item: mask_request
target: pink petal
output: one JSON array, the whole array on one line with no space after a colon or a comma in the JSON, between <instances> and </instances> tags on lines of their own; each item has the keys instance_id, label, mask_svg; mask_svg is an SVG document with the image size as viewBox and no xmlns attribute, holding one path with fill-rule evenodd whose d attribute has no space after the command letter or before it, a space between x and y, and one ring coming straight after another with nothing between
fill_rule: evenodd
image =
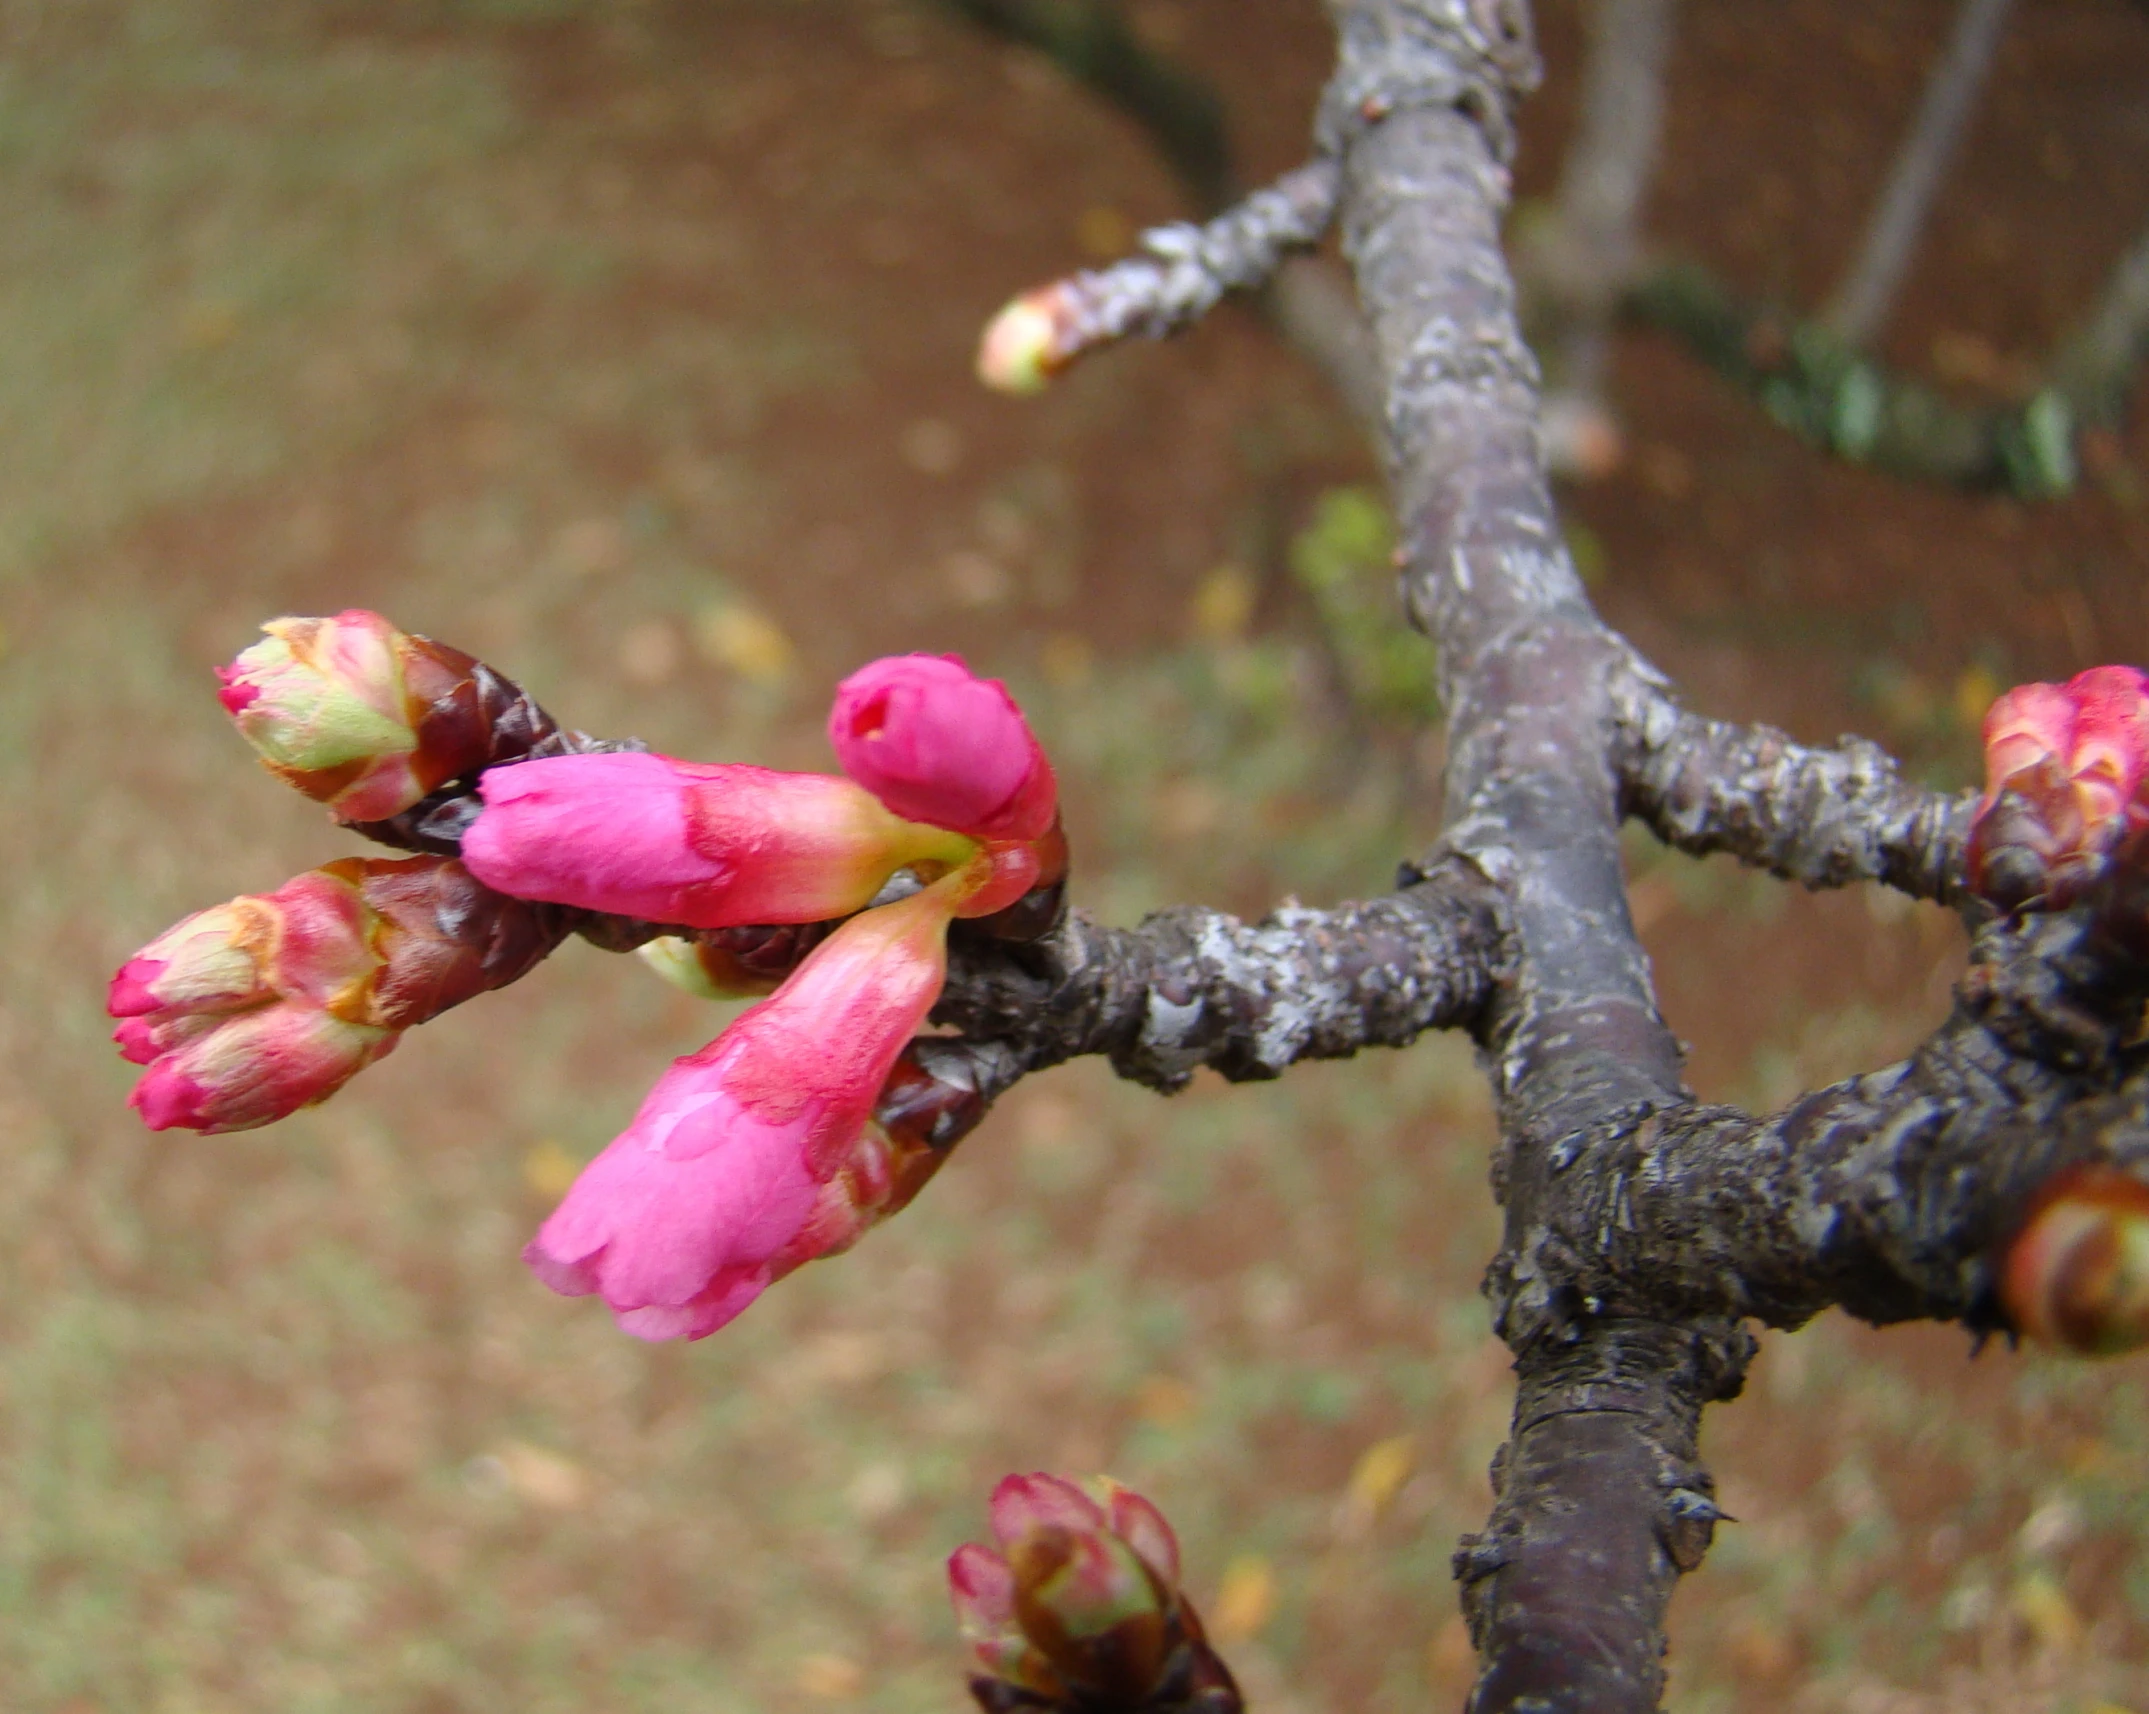
<instances>
[{"instance_id":1,"label":"pink petal","mask_svg":"<svg viewBox=\"0 0 2149 1714\"><path fill-rule=\"evenodd\" d=\"M773 1126L743 1109L722 1088L723 1063L709 1064L706 1055L679 1061L659 1084L628 1129L587 1166L525 1254L544 1282L575 1296L594 1288L620 1314L653 1308L695 1311L690 1320L705 1333L737 1313L768 1282L770 1261L791 1241L811 1212L820 1189L807 1167L805 1140L812 1116Z\"/></svg>"},{"instance_id":2,"label":"pink petal","mask_svg":"<svg viewBox=\"0 0 2149 1714\"><path fill-rule=\"evenodd\" d=\"M112 979L108 992L107 1011L114 1018L134 1018L160 1010L161 1003L153 991L153 984L165 968L165 961L136 956L122 966Z\"/></svg>"},{"instance_id":3,"label":"pink petal","mask_svg":"<svg viewBox=\"0 0 2149 1714\"><path fill-rule=\"evenodd\" d=\"M128 1104L138 1111L146 1127L154 1131L176 1128L208 1130L215 1121L211 1092L167 1062L152 1065L136 1085Z\"/></svg>"},{"instance_id":4,"label":"pink petal","mask_svg":"<svg viewBox=\"0 0 2149 1714\"><path fill-rule=\"evenodd\" d=\"M260 686L243 678L244 669L235 664L228 664L215 669L220 685L218 694L220 702L229 714L235 717L243 712L262 695Z\"/></svg>"},{"instance_id":5,"label":"pink petal","mask_svg":"<svg viewBox=\"0 0 2149 1714\"><path fill-rule=\"evenodd\" d=\"M1149 1500L1115 1483L1109 1483L1106 1510L1110 1526L1166 1584L1176 1584L1180 1576L1180 1553L1175 1534L1159 1510Z\"/></svg>"},{"instance_id":6,"label":"pink petal","mask_svg":"<svg viewBox=\"0 0 2149 1714\"><path fill-rule=\"evenodd\" d=\"M1105 1526L1105 1515L1098 1506L1074 1484L1046 1473L1007 1476L995 1488L988 1507L993 1534L1003 1549L1009 1549L1031 1531L1054 1526L1078 1533L1092 1532Z\"/></svg>"},{"instance_id":7,"label":"pink petal","mask_svg":"<svg viewBox=\"0 0 2149 1714\"><path fill-rule=\"evenodd\" d=\"M973 1641L997 1637L1016 1626L1015 1581L1011 1568L1000 1555L979 1544L971 1543L959 1547L946 1563L951 1601L964 1636Z\"/></svg>"}]
</instances>

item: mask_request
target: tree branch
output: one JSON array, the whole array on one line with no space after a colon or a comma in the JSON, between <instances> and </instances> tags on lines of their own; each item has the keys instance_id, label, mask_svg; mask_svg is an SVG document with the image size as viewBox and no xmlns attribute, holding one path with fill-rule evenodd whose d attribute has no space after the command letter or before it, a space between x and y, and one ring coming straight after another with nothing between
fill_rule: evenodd
<instances>
[{"instance_id":1,"label":"tree branch","mask_svg":"<svg viewBox=\"0 0 2149 1714\"><path fill-rule=\"evenodd\" d=\"M1237 201L1241 190L1221 101L1197 75L1144 45L1114 0L1082 0L1077 4L1044 4L1037 0L945 0L955 12L985 29L1043 52L1148 133L1184 187L1196 214L1207 220ZM1315 256L1283 254L1259 286L1259 303L1279 333L1325 376L1355 420L1377 432L1382 396L1354 298L1332 265Z\"/></svg>"},{"instance_id":2,"label":"tree branch","mask_svg":"<svg viewBox=\"0 0 2149 1714\"><path fill-rule=\"evenodd\" d=\"M2104 1166L2149 1176L2149 1061L2138 1041L2145 983L2140 963L2098 944L2092 911L1985 928L1950 1020L1907 1062L1805 1095L1765 1122L1728 1109L1691 1106L1654 1116L1607 1148L1577 1150L1557 1213L1539 1236L1535 1269L1616 1312L1642 1302L1658 1313L1751 1317L1792 1328L1832 1305L1880 1325L1908 1319L1962 1320L1979 1332L2005 1326L1993 1296L1995 1260L2042 1186L2070 1167Z\"/></svg>"},{"instance_id":3,"label":"tree branch","mask_svg":"<svg viewBox=\"0 0 2149 1714\"><path fill-rule=\"evenodd\" d=\"M1698 717L1680 707L1654 673L1638 666L1615 681L1613 696L1619 731L1615 756L1627 810L1673 848L1698 856L1721 852L1813 889L1879 880L1915 897L1953 905L1963 900L1963 858L1974 794L1942 795L1909 784L1892 758L1870 741L1845 737L1832 750L1802 746L1771 727L1737 725Z\"/></svg>"},{"instance_id":4,"label":"tree branch","mask_svg":"<svg viewBox=\"0 0 2149 1714\"><path fill-rule=\"evenodd\" d=\"M1823 323L1842 341L1855 349L1873 342L1890 312L1941 181L1957 149L1996 52L2012 0L1963 0L1948 42L1929 79L1915 119L1896 158L1884 190L1872 213L1857 257L1823 315Z\"/></svg>"},{"instance_id":5,"label":"tree branch","mask_svg":"<svg viewBox=\"0 0 2149 1714\"><path fill-rule=\"evenodd\" d=\"M1533 1237L1556 1199L1565 1143L1620 1113L1630 1121L1685 1100L1677 1046L1658 1013L1626 906L1618 847L1618 784L1609 765L1613 682L1627 656L1590 610L1555 520L1536 436L1536 369L1518 333L1497 227L1508 192L1509 105L1536 74L1526 17L1519 7L1462 0L1387 0L1342 11L1339 70L1323 110L1323 134L1346 151L1345 236L1388 380L1392 469L1404 542L1405 603L1436 642L1451 725L1448 840L1509 891L1517 969L1485 1023L1504 1135L1494 1178L1506 1207L1506 1241L1486 1285L1519 1372L1517 1428L1499 1467L1493 1519L1460 1564L1483 1664L1473 1714L1556 1708L1639 1714L1656 1706L1664 1606L1682 1563L1665 1552L1669 1492L1694 1492L1688 1470L1700 1401L1735 1390L1748 1344L1728 1321L1679 1326L1649 1313L1616 1327L1577 1304L1564 1341L1545 1337L1524 1308L1532 1290Z\"/></svg>"},{"instance_id":6,"label":"tree branch","mask_svg":"<svg viewBox=\"0 0 2149 1714\"><path fill-rule=\"evenodd\" d=\"M1201 320L1227 293L1267 285L1288 253L1317 243L1333 220L1339 179L1333 162L1318 158L1252 194L1203 225L1176 223L1142 233L1141 253L1100 270L1074 274L1017 300L1050 323L1049 344L1040 357L1046 372L1058 370L1083 355L1134 334L1159 339Z\"/></svg>"},{"instance_id":7,"label":"tree branch","mask_svg":"<svg viewBox=\"0 0 2149 1714\"><path fill-rule=\"evenodd\" d=\"M1744 303L1699 266L1678 262L1655 270L1629 290L1622 307L1635 319L1668 333L1799 437L1842 458L1908 478L1971 488L2003 488L2029 500L2070 493L2077 479L2079 439L2085 430L2109 430L2122 420L2129 392L2149 357L2149 234L2144 234L2118 259L2096 306L2078 331L2061 342L2050 366L2048 384L2022 403L1985 407L1960 405L1854 351L1825 327Z\"/></svg>"},{"instance_id":8,"label":"tree branch","mask_svg":"<svg viewBox=\"0 0 2149 1714\"><path fill-rule=\"evenodd\" d=\"M1203 1065L1234 1081L1269 1079L1299 1059L1345 1057L1369 1046L1404 1046L1429 1029L1471 1025L1482 1012L1504 973L1503 915L1496 890L1469 863L1446 857L1393 896L1319 912L1288 904L1256 925L1194 906L1155 913L1134 929L1106 929L1073 912L1054 933L1035 943L962 940L934 1020L1011 1048L1013 1076L1088 1054L1105 1054L1120 1075L1167 1093L1182 1088Z\"/></svg>"},{"instance_id":9,"label":"tree branch","mask_svg":"<svg viewBox=\"0 0 2149 1714\"><path fill-rule=\"evenodd\" d=\"M1495 1510L1486 1532L1465 1538L1453 1561L1473 1642L1487 1665L1469 1704L1471 1712L1654 1709L1662 1690L1661 1618L1676 1578L1699 1565L1718 1520L1711 1479L1696 1461L1699 1419L1705 1403L1735 1395L1750 1350L1744 1335L1692 1333L1655 1320L1598 1320L1576 1342L1533 1363L1521 1374L1512 1437L1492 1468Z\"/></svg>"}]
</instances>

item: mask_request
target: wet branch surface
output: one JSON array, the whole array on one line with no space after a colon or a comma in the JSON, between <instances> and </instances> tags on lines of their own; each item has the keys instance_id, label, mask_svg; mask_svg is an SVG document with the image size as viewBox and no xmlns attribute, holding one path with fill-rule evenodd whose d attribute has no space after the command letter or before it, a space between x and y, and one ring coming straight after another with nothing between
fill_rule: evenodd
<instances>
[{"instance_id":1,"label":"wet branch surface","mask_svg":"<svg viewBox=\"0 0 2149 1714\"><path fill-rule=\"evenodd\" d=\"M2042 1184L2090 1166L2149 1181L2148 878L2136 862L2064 914L1998 920L1964 893L1968 800L1917 789L1875 745L1848 739L1829 749L1695 715L1591 608L1564 545L1541 452L1537 369L1516 326L1513 284L1499 245L1515 104L1536 78L1527 11L1517 0L1353 0L1336 6L1340 57L1299 182L1336 206L1381 370L1406 610L1437 645L1450 734L1443 840L1387 897L1315 911L1288 903L1257 924L1189 906L1115 929L1070 912L1011 937L980 924L958 927L934 1036L912 1046L950 1142L1018 1079L1080 1055L1104 1055L1120 1075L1170 1093L1206 1066L1235 1081L1275 1077L1296 1061L1406 1044L1430 1028L1468 1030L1492 1081L1500 1133L1490 1172L1506 1225L1484 1287L1518 1375L1513 1431L1493 1470L1493 1514L1454 1560L1481 1669L1470 1714L1648 1714L1662 1695L1665 1608L1678 1577L1700 1565L1719 1517L1696 1447L1706 1405L1736 1395L1754 1347L1748 1322L1789 1328L1834 1305L1876 1322L1934 1318L2010 1332L1994 1294L1995 1261ZM1872 881L1964 908L1980 924L1951 1018L1906 1062L1802 1096L1769 1118L1696 1102L1629 915L1618 833L1630 815L1688 853L1721 852L1812 887ZM570 733L501 680L495 765L601 743ZM476 808L466 779L369 836L449 853ZM579 914L575 931L619 950L673 929Z\"/></svg>"}]
</instances>

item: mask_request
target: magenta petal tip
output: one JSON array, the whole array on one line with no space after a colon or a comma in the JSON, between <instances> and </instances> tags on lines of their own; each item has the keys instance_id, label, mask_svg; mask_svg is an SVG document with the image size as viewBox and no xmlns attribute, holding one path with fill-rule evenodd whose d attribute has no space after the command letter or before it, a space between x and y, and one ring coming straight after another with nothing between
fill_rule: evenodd
<instances>
[{"instance_id":1,"label":"magenta petal tip","mask_svg":"<svg viewBox=\"0 0 2149 1714\"><path fill-rule=\"evenodd\" d=\"M107 1013L116 1018L138 1017L160 1010L161 1003L151 987L165 967L164 961L137 957L130 960L113 976L108 993Z\"/></svg>"},{"instance_id":2,"label":"magenta petal tip","mask_svg":"<svg viewBox=\"0 0 2149 1714\"><path fill-rule=\"evenodd\" d=\"M149 1067L129 1099L148 1129L159 1131L172 1128L205 1129L212 1121L208 1091L194 1079L161 1063Z\"/></svg>"}]
</instances>

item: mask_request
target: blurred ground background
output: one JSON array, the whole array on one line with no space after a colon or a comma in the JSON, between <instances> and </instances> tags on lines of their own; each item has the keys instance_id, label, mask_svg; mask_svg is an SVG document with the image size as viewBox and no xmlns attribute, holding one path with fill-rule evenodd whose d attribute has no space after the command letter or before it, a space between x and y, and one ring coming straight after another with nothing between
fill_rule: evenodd
<instances>
[{"instance_id":1,"label":"blurred ground background","mask_svg":"<svg viewBox=\"0 0 2149 1714\"><path fill-rule=\"evenodd\" d=\"M364 605L488 655L574 723L693 755L819 767L827 686L875 651L958 648L1023 691L1068 778L1082 903L1114 920L1183 896L1250 910L1380 888L1418 840L1440 747L1406 719L1421 661L1368 652L1339 610L1386 597L1372 467L1319 381L1238 310L1172 346L1114 352L1026 405L988 398L967 377L975 331L1003 297L1177 212L1144 142L1042 63L900 0L0 0L0 979L0 1707L29 1714L676 1714L956 1708L958 1656L938 1571L1007 1469L1111 1470L1158 1498L1185 1535L1195 1584L1267 1714L1457 1707L1469 1672L1446 1556L1482 1515L1509 1387L1474 1283L1494 1240L1482 1091L1454 1043L1164 1103L1079 1066L1021 1088L907 1216L699 1346L646 1348L528 1279L516 1251L568 1177L715 1020L628 962L573 944L525 984L429 1026L330 1105L263 1132L208 1140L139 1130L100 1009L106 971L175 916L350 849L249 761L215 706L210 675L271 614ZM1673 1708L1684 1714L2149 1710L2149 1437L2140 1364L2091 1368L1833 1320L1770 1342L1745 1399L1711 1415L1707 1445L1736 1525L1677 1599ZM1918 489L1820 460L1665 345L1629 335L1616 372L1634 455L1567 504L1600 600L1709 712L1887 738L1944 783L1970 777L1973 721L1996 685L2149 654L2149 439L2059 506ZM2118 0L2022 8L1889 340L1895 359L1997 386L2068 325L2149 207L2149 18ZM1652 226L1751 291L1817 302L1845 255L1951 9L1937 0L1720 0L1684 18ZM1943 914L1863 892L1817 900L1635 843L1637 908L1704 1093L1761 1103L1896 1056L1943 1010L1961 939ZM1144 0L1140 27L1217 81L1257 174L1295 160L1328 49L1314 0ZM1526 114L1522 190L1543 193L1569 123L1579 39L1573 0L1545 0L1548 87Z\"/></svg>"}]
</instances>

